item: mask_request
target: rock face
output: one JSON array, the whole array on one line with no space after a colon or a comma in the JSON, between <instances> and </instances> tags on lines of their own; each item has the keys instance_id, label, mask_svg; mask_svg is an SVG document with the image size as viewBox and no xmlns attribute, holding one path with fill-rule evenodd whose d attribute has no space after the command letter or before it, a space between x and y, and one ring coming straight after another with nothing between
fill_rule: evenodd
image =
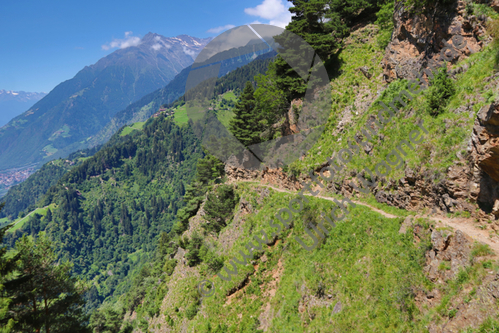
<instances>
[{"instance_id":1,"label":"rock face","mask_svg":"<svg viewBox=\"0 0 499 333\"><path fill-rule=\"evenodd\" d=\"M473 177L471 189L471 198L484 206L485 209L490 209L495 216L499 216L499 103L493 103L482 107L478 114L476 119L470 144L468 148L473 160Z\"/></svg>"},{"instance_id":2,"label":"rock face","mask_svg":"<svg viewBox=\"0 0 499 333\"><path fill-rule=\"evenodd\" d=\"M472 259L471 253L473 241L459 230L452 234L445 234L441 231L433 230L431 236L432 249L426 253L426 263L425 270L429 279L436 283L437 287L422 297L419 295L415 300L430 307L438 304L435 299L440 300L440 286L453 279L455 279L459 271L471 265ZM497 316L495 304L499 296L499 276L490 271L488 275L484 277L482 283L476 290L476 297L470 297L469 290L464 290L462 294L454 298L449 304L449 309L454 314L442 322L430 324L429 331L434 333L455 332L459 332L466 327L476 328L489 316Z\"/></svg>"},{"instance_id":3,"label":"rock face","mask_svg":"<svg viewBox=\"0 0 499 333\"><path fill-rule=\"evenodd\" d=\"M485 18L467 15L464 1L459 1L449 5L423 9L422 15L412 8L405 7L403 2L396 2L394 17L395 27L391 42L388 46L382 63L385 81L390 82L398 78L415 79L418 72L428 68L435 68L447 61L454 63L465 58L471 54L480 51L483 46L483 42L478 40L479 37L485 37L485 31L484 26ZM423 74L424 79L428 79L428 74Z\"/></svg>"},{"instance_id":4,"label":"rock face","mask_svg":"<svg viewBox=\"0 0 499 333\"><path fill-rule=\"evenodd\" d=\"M433 230L431 236L431 241L434 248L426 253L426 258L427 260L425 270L427 273L429 278L434 282L442 282L454 278L458 273L461 268L469 267L470 263L471 248L473 243L471 239L458 230L453 234L443 235L441 231Z\"/></svg>"},{"instance_id":5,"label":"rock face","mask_svg":"<svg viewBox=\"0 0 499 333\"><path fill-rule=\"evenodd\" d=\"M259 181L265 184L273 185L273 186L290 190L297 191L303 188L297 178L288 176L281 168L275 169L266 168L263 170L249 170L242 168L242 167L227 163L225 166L225 172L227 177L230 182L245 181Z\"/></svg>"}]
</instances>

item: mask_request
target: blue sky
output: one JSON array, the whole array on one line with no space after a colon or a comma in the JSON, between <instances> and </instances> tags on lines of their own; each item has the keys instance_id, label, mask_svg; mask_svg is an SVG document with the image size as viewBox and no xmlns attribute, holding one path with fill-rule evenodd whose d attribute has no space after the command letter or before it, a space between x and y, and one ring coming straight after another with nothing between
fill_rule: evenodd
<instances>
[{"instance_id":1,"label":"blue sky","mask_svg":"<svg viewBox=\"0 0 499 333\"><path fill-rule=\"evenodd\" d=\"M135 37L142 37L150 31L168 37L185 34L197 37L214 37L226 29L235 26L257 22L285 26L290 19L290 15L287 9L290 5L286 0L212 0L208 1L194 0L137 1L121 0L54 1L24 0L19 2L3 0L0 12L0 89L22 91L49 92L58 84L73 77L81 69L96 62L101 58L124 46Z\"/></svg>"}]
</instances>

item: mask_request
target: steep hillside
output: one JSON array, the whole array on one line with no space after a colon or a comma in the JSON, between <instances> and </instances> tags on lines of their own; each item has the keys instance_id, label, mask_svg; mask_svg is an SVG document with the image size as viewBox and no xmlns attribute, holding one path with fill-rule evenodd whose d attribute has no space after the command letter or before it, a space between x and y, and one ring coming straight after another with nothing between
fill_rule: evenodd
<instances>
[{"instance_id":1,"label":"steep hillside","mask_svg":"<svg viewBox=\"0 0 499 333\"><path fill-rule=\"evenodd\" d=\"M301 35L325 59L330 80L332 104L323 109L329 119L321 136L310 150L292 163L281 168L246 169L233 155L224 165L197 141L182 98L164 106L178 91L174 87L153 94L123 111L119 126L155 115L145 123L122 128L103 149L68 172L36 202L36 208L5 239L10 246L23 234L45 230L58 246L58 255L74 262L76 273L88 281L87 308L91 314L89 324L94 332L493 332L499 328L499 167L497 146L499 133L499 13L499 4L468 1L373 1L325 2L315 1L293 1L293 18L287 29ZM293 134L309 82L291 69L279 55L268 64L253 62L218 79L215 95L198 121L201 125L216 117L247 145ZM265 75L250 77L267 68Z\"/></svg>"},{"instance_id":2,"label":"steep hillside","mask_svg":"<svg viewBox=\"0 0 499 333\"><path fill-rule=\"evenodd\" d=\"M116 113L151 92L166 85L183 69L192 64L195 56L208 43L209 39L199 39L184 35L171 38L166 38L156 34L150 33L143 37L139 45L118 50L103 58L93 65L84 68L73 78L60 84L46 96L27 111L14 119L0 129L0 169L12 168L32 163L38 163L65 156L72 152L85 147L88 139L99 132L112 118Z\"/></svg>"},{"instance_id":3,"label":"steep hillside","mask_svg":"<svg viewBox=\"0 0 499 333\"><path fill-rule=\"evenodd\" d=\"M19 185L14 186L10 188L6 195L1 198L2 202L6 204L0 213L0 217L5 217L9 216L10 220L14 220L21 212L34 210L36 203L48 190L52 186L56 185L59 180L72 168L79 165L85 160L97 152L101 147L94 148L76 152L72 154L66 159L60 159L49 162L43 165L40 169Z\"/></svg>"},{"instance_id":4,"label":"steep hillside","mask_svg":"<svg viewBox=\"0 0 499 333\"><path fill-rule=\"evenodd\" d=\"M497 43L493 42L493 20L499 17L487 4L457 2L441 4L398 2L390 10L389 2L378 14L376 25L365 22L356 26L330 61L333 105L326 130L314 147L300 159L283 169L246 170L241 165L226 163L225 184L213 185L202 198L202 205L178 219L184 226L171 235L154 265L155 271L146 272L136 281L143 289L142 296L127 293L120 302L107 304L94 314L104 323L109 312L125 318L115 328L133 327L134 332L415 332L492 332L498 328L498 263L497 146L498 106ZM392 25L384 15L391 10L394 20ZM141 302L125 302L133 296L141 298ZM387 40L386 31L395 31Z\"/></svg>"},{"instance_id":5,"label":"steep hillside","mask_svg":"<svg viewBox=\"0 0 499 333\"><path fill-rule=\"evenodd\" d=\"M169 118L161 116L149 121L141 130L122 137L118 135L114 138L115 144L105 147L65 174L37 203L39 208L49 208L50 213L34 211L23 223L22 227L6 235L5 243L12 246L16 240L24 234L36 234L40 231L46 231L57 247L57 256L73 261L75 273L92 283L87 296L87 308L96 307L106 297L122 293L130 287L131 281L126 277L143 265L154 252L157 238L161 232L170 232L177 212L183 205L181 199L185 191L184 187L192 181L197 161L203 154L189 126L180 128Z\"/></svg>"},{"instance_id":6,"label":"steep hillside","mask_svg":"<svg viewBox=\"0 0 499 333\"><path fill-rule=\"evenodd\" d=\"M497 316L498 312L495 303L497 283L495 275L499 267L491 261L487 248L482 248L460 232L436 226L427 219L410 217L403 211L392 211L395 215L375 212L369 207L345 203L344 219L333 228L321 218L321 213L328 214L336 205L332 199L311 197L286 229L279 224L269 225L278 208L285 207L298 196L259 185L237 184L236 192L240 198L230 224L219 233L206 232L206 209L191 219L189 229L183 236L186 251L180 248L165 259L175 262L175 269L165 270L155 290L161 290L165 295L155 316L145 321L149 314L143 310L156 299L153 289L125 320L134 319L137 332L233 332L275 332L302 331L306 332L385 331L421 332L427 327L437 330L443 326L456 328L477 327L484 318ZM214 283L214 294L206 297L199 293L199 283L206 279ZM192 242L204 234L200 246L200 262L191 262ZM315 242L307 233L307 227L322 230L322 237L314 235L317 246L311 251L304 250L303 246L312 246ZM217 258L221 259L226 268L215 264Z\"/></svg>"}]
</instances>

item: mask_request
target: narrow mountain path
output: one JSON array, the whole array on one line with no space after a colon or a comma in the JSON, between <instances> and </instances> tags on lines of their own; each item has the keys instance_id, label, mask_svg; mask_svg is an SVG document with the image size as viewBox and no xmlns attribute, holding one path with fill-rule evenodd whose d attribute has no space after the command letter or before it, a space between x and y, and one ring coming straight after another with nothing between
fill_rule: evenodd
<instances>
[{"instance_id":1,"label":"narrow mountain path","mask_svg":"<svg viewBox=\"0 0 499 333\"><path fill-rule=\"evenodd\" d=\"M427 218L433 221L437 222L437 226L442 227L450 227L459 230L474 240L489 245L491 249L496 253L495 258L499 253L499 242L490 238L488 232L477 228L472 218L450 218L441 216L423 215L421 217ZM387 218L397 218L400 217L383 211L366 203L352 200L353 203L366 207L378 213ZM294 194L297 192L275 187L270 185L252 181L247 181L250 182L255 183L282 193ZM316 197L326 200L333 201L334 198L317 195ZM308 196L313 196L310 194L305 194Z\"/></svg>"}]
</instances>

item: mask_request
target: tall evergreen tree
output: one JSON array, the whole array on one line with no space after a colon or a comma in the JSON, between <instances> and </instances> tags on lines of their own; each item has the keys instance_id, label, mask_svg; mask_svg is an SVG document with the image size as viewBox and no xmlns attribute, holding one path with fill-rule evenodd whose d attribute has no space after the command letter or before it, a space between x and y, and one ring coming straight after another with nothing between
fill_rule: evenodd
<instances>
[{"instance_id":1,"label":"tall evergreen tree","mask_svg":"<svg viewBox=\"0 0 499 333\"><path fill-rule=\"evenodd\" d=\"M0 247L0 313L0 333L10 333L14 324L14 320L10 318L11 319L2 320L7 317L7 316L11 299L2 297L2 292L4 288L2 283L5 277L9 276L14 271L15 267L15 263L18 258L18 255L7 259L7 247L3 246L5 247ZM13 225L11 224L0 229L0 244L2 244L3 238L8 229ZM0 206L0 211L3 209L4 205L3 202Z\"/></svg>"},{"instance_id":2,"label":"tall evergreen tree","mask_svg":"<svg viewBox=\"0 0 499 333\"><path fill-rule=\"evenodd\" d=\"M333 53L340 48L342 39L348 35L352 26L363 17L375 13L378 8L386 2L391 0L289 0L294 5L288 9L293 15L284 33L274 38L283 48L275 62L275 72L277 76L275 80L280 90L285 92L289 101L295 98L302 98L307 88L307 79L305 73L311 69L312 59L308 59L307 50L295 35L299 36L313 48L322 61L326 62ZM293 69L297 67L303 67L298 72ZM305 59L310 60L310 63L302 61ZM294 68L289 65L291 59Z\"/></svg>"},{"instance_id":3,"label":"tall evergreen tree","mask_svg":"<svg viewBox=\"0 0 499 333\"><path fill-rule=\"evenodd\" d=\"M10 299L7 313L0 321L2 325L10 321L14 321L13 330L27 332L43 332L47 333L54 332L89 332L83 324L85 320L82 310L83 303L81 296L83 289L76 279L69 274L73 266L68 262L58 262L50 241L43 232L39 234L36 243L32 237L26 235L16 242L17 264L15 271L4 283L3 296Z\"/></svg>"},{"instance_id":4,"label":"tall evergreen tree","mask_svg":"<svg viewBox=\"0 0 499 333\"><path fill-rule=\"evenodd\" d=\"M235 137L245 146L249 146L260 142L260 135L261 131L260 116L256 107L256 102L254 96L254 89L252 83L248 81L234 110L234 117L230 123L230 130Z\"/></svg>"}]
</instances>

